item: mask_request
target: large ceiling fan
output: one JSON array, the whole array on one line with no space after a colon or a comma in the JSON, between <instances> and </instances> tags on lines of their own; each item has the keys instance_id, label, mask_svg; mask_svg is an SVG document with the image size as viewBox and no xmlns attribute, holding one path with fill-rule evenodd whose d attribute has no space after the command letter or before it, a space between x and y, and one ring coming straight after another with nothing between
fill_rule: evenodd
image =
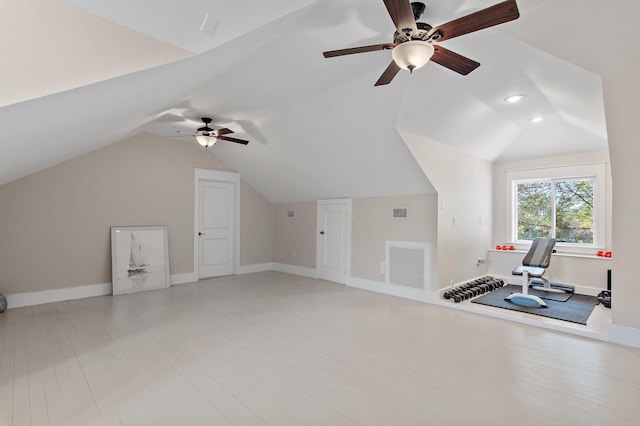
<instances>
[{"instance_id":1,"label":"large ceiling fan","mask_svg":"<svg viewBox=\"0 0 640 426\"><path fill-rule=\"evenodd\" d=\"M454 20L436 27L417 21L425 11L425 3L415 2L409 4L408 0L383 0L390 16L396 27L393 43L386 43L322 52L325 58L382 50L392 50L392 61L375 84L376 86L389 84L401 69L407 69L411 72L425 65L430 59L434 62L465 76L477 68L481 64L434 43L446 40L493 26L514 20L519 17L519 11L515 0L508 0L463 17Z\"/></svg>"},{"instance_id":2,"label":"large ceiling fan","mask_svg":"<svg viewBox=\"0 0 640 426\"><path fill-rule=\"evenodd\" d=\"M214 145L219 140L237 143L247 145L249 141L232 137L226 135L234 132L227 128L222 128L216 129L209 127L213 120L209 117L202 117L203 126L199 127L194 135L196 139L203 147L208 148Z\"/></svg>"}]
</instances>

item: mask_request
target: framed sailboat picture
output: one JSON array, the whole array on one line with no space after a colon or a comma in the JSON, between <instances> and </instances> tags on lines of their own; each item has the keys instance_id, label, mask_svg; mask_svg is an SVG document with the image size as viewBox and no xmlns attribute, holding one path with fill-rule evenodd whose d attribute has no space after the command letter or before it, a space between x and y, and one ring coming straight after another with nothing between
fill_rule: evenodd
<instances>
[{"instance_id":1,"label":"framed sailboat picture","mask_svg":"<svg viewBox=\"0 0 640 426\"><path fill-rule=\"evenodd\" d=\"M170 283L167 230L167 226L143 226L139 227L111 227L112 275L113 295L123 294L169 287Z\"/></svg>"}]
</instances>

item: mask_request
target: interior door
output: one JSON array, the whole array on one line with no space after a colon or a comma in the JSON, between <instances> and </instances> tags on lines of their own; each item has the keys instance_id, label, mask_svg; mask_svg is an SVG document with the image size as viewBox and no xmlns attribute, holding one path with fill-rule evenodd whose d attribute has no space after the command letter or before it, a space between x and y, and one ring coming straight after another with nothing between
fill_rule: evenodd
<instances>
[{"instance_id":1,"label":"interior door","mask_svg":"<svg viewBox=\"0 0 640 426\"><path fill-rule=\"evenodd\" d=\"M235 236L235 184L230 182L199 180L199 226L198 279L220 276L230 275L234 273Z\"/></svg>"},{"instance_id":2,"label":"interior door","mask_svg":"<svg viewBox=\"0 0 640 426\"><path fill-rule=\"evenodd\" d=\"M323 200L318 202L318 224L317 247L317 269L319 278L335 282L346 284L350 266L350 245L351 229L350 224L351 200Z\"/></svg>"}]
</instances>

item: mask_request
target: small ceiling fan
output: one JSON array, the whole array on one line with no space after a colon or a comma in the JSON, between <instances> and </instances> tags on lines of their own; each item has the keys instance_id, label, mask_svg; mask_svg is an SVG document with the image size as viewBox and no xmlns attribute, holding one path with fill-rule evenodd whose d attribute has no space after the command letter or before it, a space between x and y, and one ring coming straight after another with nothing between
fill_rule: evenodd
<instances>
[{"instance_id":1,"label":"small ceiling fan","mask_svg":"<svg viewBox=\"0 0 640 426\"><path fill-rule=\"evenodd\" d=\"M176 137L195 136L196 139L203 147L208 148L214 145L219 140L247 145L249 141L232 137L226 135L233 133L233 131L227 128L222 128L216 129L209 127L213 120L209 117L202 117L203 126L202 126L197 129L195 134L182 134ZM177 133L183 133L179 129Z\"/></svg>"},{"instance_id":2,"label":"small ceiling fan","mask_svg":"<svg viewBox=\"0 0 640 426\"><path fill-rule=\"evenodd\" d=\"M396 27L393 43L386 43L322 52L325 58L382 50L392 50L392 61L375 84L376 86L389 84L402 68L411 72L425 65L430 59L435 62L462 75L467 75L478 67L480 63L432 43L446 40L493 26L514 20L519 17L519 11L515 0L508 0L436 27L417 21L425 11L425 3L415 2L409 4L408 0L383 0L389 14Z\"/></svg>"}]
</instances>

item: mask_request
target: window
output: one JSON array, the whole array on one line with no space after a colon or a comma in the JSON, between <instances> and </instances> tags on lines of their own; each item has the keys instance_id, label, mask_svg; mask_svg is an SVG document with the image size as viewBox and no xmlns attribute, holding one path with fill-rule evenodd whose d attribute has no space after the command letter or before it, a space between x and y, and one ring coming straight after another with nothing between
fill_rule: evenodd
<instances>
[{"instance_id":1,"label":"window","mask_svg":"<svg viewBox=\"0 0 640 426\"><path fill-rule=\"evenodd\" d=\"M540 181L515 181L515 196L517 240L532 240L537 237L557 238L557 242L593 244L593 192L595 177L585 177L576 179L552 179Z\"/></svg>"},{"instance_id":2,"label":"window","mask_svg":"<svg viewBox=\"0 0 640 426\"><path fill-rule=\"evenodd\" d=\"M572 247L602 247L604 243L604 198L604 180L605 172L604 163L513 171L507 172L507 205L509 222L508 231L512 242L523 244L537 237L545 237L556 238L559 246Z\"/></svg>"}]
</instances>

